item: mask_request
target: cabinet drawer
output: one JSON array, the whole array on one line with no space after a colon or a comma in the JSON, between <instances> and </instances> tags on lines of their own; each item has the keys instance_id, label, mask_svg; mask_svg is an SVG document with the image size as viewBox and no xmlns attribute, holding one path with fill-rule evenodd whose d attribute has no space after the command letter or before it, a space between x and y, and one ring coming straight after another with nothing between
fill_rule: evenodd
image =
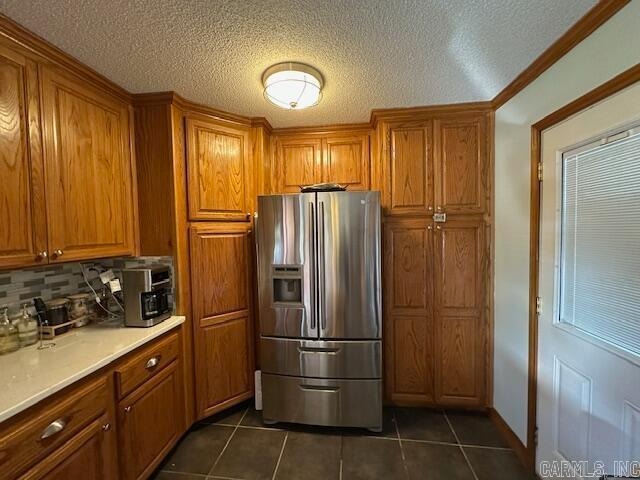
<instances>
[{"instance_id":1,"label":"cabinet drawer","mask_svg":"<svg viewBox=\"0 0 640 480\"><path fill-rule=\"evenodd\" d=\"M107 411L107 405L110 399L108 381L103 377L86 384L74 390L61 398L51 397L45 400L46 405L40 407L22 422L8 426L0 431L0 470L4 478L14 478L18 474L41 460L66 442L86 425Z\"/></svg>"},{"instance_id":2,"label":"cabinet drawer","mask_svg":"<svg viewBox=\"0 0 640 480\"><path fill-rule=\"evenodd\" d=\"M278 421L330 426L361 427L379 430L382 426L382 380L341 380L319 379L262 374L263 404L263 416L266 421Z\"/></svg>"},{"instance_id":3,"label":"cabinet drawer","mask_svg":"<svg viewBox=\"0 0 640 480\"><path fill-rule=\"evenodd\" d=\"M177 358L179 351L179 341L177 333L173 333L167 337L156 342L148 347L128 361L116 369L116 383L118 391L118 398L123 398L170 363Z\"/></svg>"},{"instance_id":4,"label":"cabinet drawer","mask_svg":"<svg viewBox=\"0 0 640 480\"><path fill-rule=\"evenodd\" d=\"M262 337L261 342L261 367L263 372L267 373L294 376L325 378L347 378L374 379L381 378L381 341L326 341L271 338Z\"/></svg>"}]
</instances>

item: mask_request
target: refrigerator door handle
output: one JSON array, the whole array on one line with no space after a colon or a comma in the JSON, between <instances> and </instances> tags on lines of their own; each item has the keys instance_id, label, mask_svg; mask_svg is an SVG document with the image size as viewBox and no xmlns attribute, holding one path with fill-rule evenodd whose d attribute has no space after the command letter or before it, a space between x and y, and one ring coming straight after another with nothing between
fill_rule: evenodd
<instances>
[{"instance_id":1,"label":"refrigerator door handle","mask_svg":"<svg viewBox=\"0 0 640 480\"><path fill-rule=\"evenodd\" d=\"M308 223L309 225L310 253L311 271L315 272L316 262L315 225L314 202L309 202L309 219ZM315 287L316 279L314 274L311 281L312 283L312 288L310 289L311 295L310 324L310 330L316 330L316 317L317 313L316 310L317 296Z\"/></svg>"},{"instance_id":2,"label":"refrigerator door handle","mask_svg":"<svg viewBox=\"0 0 640 480\"><path fill-rule=\"evenodd\" d=\"M319 297L318 302L318 310L320 318L321 329L326 330L325 299L325 216L324 201L319 201L319 210L318 227L319 231L318 236L319 251L318 260L318 293Z\"/></svg>"}]
</instances>

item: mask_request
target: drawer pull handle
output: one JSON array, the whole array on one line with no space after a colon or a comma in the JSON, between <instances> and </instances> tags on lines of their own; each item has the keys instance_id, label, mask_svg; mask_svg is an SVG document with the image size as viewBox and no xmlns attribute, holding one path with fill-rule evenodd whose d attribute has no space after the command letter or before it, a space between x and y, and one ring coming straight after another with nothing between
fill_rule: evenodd
<instances>
[{"instance_id":1,"label":"drawer pull handle","mask_svg":"<svg viewBox=\"0 0 640 480\"><path fill-rule=\"evenodd\" d=\"M50 437L55 435L62 431L67 425L67 420L62 418L61 418L54 421L45 428L42 433L40 438L43 440Z\"/></svg>"},{"instance_id":2,"label":"drawer pull handle","mask_svg":"<svg viewBox=\"0 0 640 480\"><path fill-rule=\"evenodd\" d=\"M339 391L340 387L322 386L310 385L306 385L302 384L298 386L300 387L299 388L305 391L318 391L323 392L334 393Z\"/></svg>"},{"instance_id":3,"label":"drawer pull handle","mask_svg":"<svg viewBox=\"0 0 640 480\"><path fill-rule=\"evenodd\" d=\"M159 355L153 357L148 360L145 366L146 369L152 369L158 365L160 360L160 356Z\"/></svg>"},{"instance_id":4,"label":"drawer pull handle","mask_svg":"<svg viewBox=\"0 0 640 480\"><path fill-rule=\"evenodd\" d=\"M301 353L318 353L333 354L337 354L340 350L340 348L334 348L312 347L298 347L298 351Z\"/></svg>"}]
</instances>

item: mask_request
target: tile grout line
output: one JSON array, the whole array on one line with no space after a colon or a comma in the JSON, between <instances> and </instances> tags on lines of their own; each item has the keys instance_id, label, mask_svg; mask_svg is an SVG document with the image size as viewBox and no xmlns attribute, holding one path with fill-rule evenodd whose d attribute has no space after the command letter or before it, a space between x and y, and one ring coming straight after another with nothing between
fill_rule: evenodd
<instances>
[{"instance_id":1,"label":"tile grout line","mask_svg":"<svg viewBox=\"0 0 640 480\"><path fill-rule=\"evenodd\" d=\"M392 409L392 420L395 426L396 433L400 448L402 461L406 477L408 480L410 477L409 472L404 451L402 444L402 440L400 436L398 424L395 413L395 409Z\"/></svg>"},{"instance_id":2,"label":"tile grout line","mask_svg":"<svg viewBox=\"0 0 640 480\"><path fill-rule=\"evenodd\" d=\"M236 432L240 424L246 415L250 407L247 407L242 416L235 427L217 458L210 470L207 476L214 476L213 473L214 470L228 446Z\"/></svg>"},{"instance_id":3,"label":"tile grout line","mask_svg":"<svg viewBox=\"0 0 640 480\"><path fill-rule=\"evenodd\" d=\"M477 475L465 451L464 450L459 438L448 417L446 411L443 411L443 414L446 420L449 427L452 432L460 450L468 465L470 469L475 480L479 480Z\"/></svg>"},{"instance_id":4,"label":"tile grout line","mask_svg":"<svg viewBox=\"0 0 640 480\"><path fill-rule=\"evenodd\" d=\"M281 450L272 476L272 480L276 478L277 471L279 467L284 451L287 441L289 432L287 431L285 436Z\"/></svg>"}]
</instances>

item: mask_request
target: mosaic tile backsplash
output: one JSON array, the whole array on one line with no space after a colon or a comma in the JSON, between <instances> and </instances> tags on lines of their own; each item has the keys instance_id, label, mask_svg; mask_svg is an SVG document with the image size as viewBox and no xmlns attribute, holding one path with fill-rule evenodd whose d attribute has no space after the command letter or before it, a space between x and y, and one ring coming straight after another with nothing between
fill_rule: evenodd
<instances>
[{"instance_id":1,"label":"mosaic tile backsplash","mask_svg":"<svg viewBox=\"0 0 640 480\"><path fill-rule=\"evenodd\" d=\"M83 279L79 262L66 263L25 269L6 271L0 271L0 306L6 306L13 310L17 310L22 303L30 302L37 297L42 297L45 301L51 299L82 292L88 292L89 289ZM107 268L112 268L118 277L120 269L158 263L172 266L172 257L123 257L82 262L86 271L90 266L98 264ZM94 288L100 283L95 279L92 283ZM89 275L89 278L95 278L95 275Z\"/></svg>"}]
</instances>

